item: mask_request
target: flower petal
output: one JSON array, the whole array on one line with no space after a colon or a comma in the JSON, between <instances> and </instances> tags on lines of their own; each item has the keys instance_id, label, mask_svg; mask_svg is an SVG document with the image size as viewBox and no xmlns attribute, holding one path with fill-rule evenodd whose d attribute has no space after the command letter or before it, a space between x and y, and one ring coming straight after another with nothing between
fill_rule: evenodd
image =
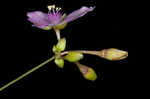
<instances>
[{"instance_id":1,"label":"flower petal","mask_svg":"<svg viewBox=\"0 0 150 99\"><path fill-rule=\"evenodd\" d=\"M64 19L62 23L59 24L63 24L74 20L79 18L83 16L89 12L94 10L95 7L88 7L84 6L79 9L75 11L74 11L71 13Z\"/></svg>"},{"instance_id":2,"label":"flower petal","mask_svg":"<svg viewBox=\"0 0 150 99\"><path fill-rule=\"evenodd\" d=\"M33 12L28 12L27 15L29 17L28 20L34 24L34 26L41 28L43 28L50 25L50 23L48 19L48 15L47 14L40 11L35 11Z\"/></svg>"}]
</instances>

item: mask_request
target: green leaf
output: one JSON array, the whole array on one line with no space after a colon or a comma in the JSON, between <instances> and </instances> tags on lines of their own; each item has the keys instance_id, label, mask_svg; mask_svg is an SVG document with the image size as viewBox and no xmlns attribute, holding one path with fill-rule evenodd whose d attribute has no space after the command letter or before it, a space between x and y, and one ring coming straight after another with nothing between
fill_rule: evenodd
<instances>
[{"instance_id":1,"label":"green leaf","mask_svg":"<svg viewBox=\"0 0 150 99\"><path fill-rule=\"evenodd\" d=\"M73 52L69 52L65 57L65 59L69 61L70 62L76 62L82 59L83 58L83 54L79 52L71 51Z\"/></svg>"},{"instance_id":2,"label":"green leaf","mask_svg":"<svg viewBox=\"0 0 150 99\"><path fill-rule=\"evenodd\" d=\"M60 68L63 68L64 66L64 60L59 58L56 58L54 61L56 65Z\"/></svg>"}]
</instances>

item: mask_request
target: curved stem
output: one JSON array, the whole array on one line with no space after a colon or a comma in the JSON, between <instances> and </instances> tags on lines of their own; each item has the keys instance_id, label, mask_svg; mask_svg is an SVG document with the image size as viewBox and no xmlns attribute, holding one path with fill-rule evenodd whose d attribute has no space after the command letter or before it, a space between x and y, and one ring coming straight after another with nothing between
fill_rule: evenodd
<instances>
[{"instance_id":1,"label":"curved stem","mask_svg":"<svg viewBox=\"0 0 150 99\"><path fill-rule=\"evenodd\" d=\"M31 69L25 73L13 80L8 83L0 88L0 92L1 91L13 84L22 79L31 73L35 71L41 67L48 63L54 59L54 56L50 58L42 63Z\"/></svg>"}]
</instances>

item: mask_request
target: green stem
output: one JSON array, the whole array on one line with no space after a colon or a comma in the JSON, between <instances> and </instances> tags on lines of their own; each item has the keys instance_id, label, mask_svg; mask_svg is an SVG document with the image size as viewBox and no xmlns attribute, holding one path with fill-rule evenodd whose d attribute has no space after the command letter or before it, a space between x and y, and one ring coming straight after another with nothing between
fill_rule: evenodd
<instances>
[{"instance_id":1,"label":"green stem","mask_svg":"<svg viewBox=\"0 0 150 99\"><path fill-rule=\"evenodd\" d=\"M55 28L54 29L56 33L57 38L58 42L61 38L60 35L60 30Z\"/></svg>"},{"instance_id":2,"label":"green stem","mask_svg":"<svg viewBox=\"0 0 150 99\"><path fill-rule=\"evenodd\" d=\"M85 54L95 55L99 56L99 55L101 51L95 51L83 50L73 50L69 51L65 51L61 53L62 56L67 54L72 51L79 52Z\"/></svg>"},{"instance_id":3,"label":"green stem","mask_svg":"<svg viewBox=\"0 0 150 99\"><path fill-rule=\"evenodd\" d=\"M13 80L2 87L0 88L0 92L1 91L13 84L20 80L31 73L35 71L41 67L48 63L54 59L54 56L50 58L42 63L31 69L25 73Z\"/></svg>"}]
</instances>

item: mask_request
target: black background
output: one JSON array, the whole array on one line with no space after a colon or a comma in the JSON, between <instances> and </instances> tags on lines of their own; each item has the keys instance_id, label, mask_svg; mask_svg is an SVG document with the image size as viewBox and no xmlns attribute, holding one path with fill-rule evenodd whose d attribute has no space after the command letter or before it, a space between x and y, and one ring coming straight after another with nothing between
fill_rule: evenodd
<instances>
[{"instance_id":1,"label":"black background","mask_svg":"<svg viewBox=\"0 0 150 99\"><path fill-rule=\"evenodd\" d=\"M135 51L136 53L135 44L135 40L134 33L130 31L131 26L128 22L129 18L128 10L126 6L126 2L115 1L93 0L25 0L21 1L15 1L7 3L0 3L3 5L1 13L1 47L0 51L1 55L0 76L0 86L2 86L35 66L41 63L53 55L51 50L53 45L56 44L56 38L54 30L49 31L45 31L31 26L31 23L27 21L27 12L40 10L47 13L47 5L55 4L63 8L62 11L68 14L73 11L80 8L82 6L96 6L96 9L83 17L79 19L69 23L67 27L63 30L61 32L62 37L66 37L67 41L67 50L75 50L79 49L88 50L101 50L105 48L117 48L123 50L129 51L129 58L119 61L112 62L107 60L102 59L98 57L85 55L85 58L80 62L93 68L94 68L98 76L98 78L95 82L91 82L84 79L75 65L71 63L65 62L64 69L60 69L52 62L46 65L23 79L14 84L0 93L0 97L1 95L8 96L27 95L25 96L34 95L38 96L42 95L47 96L51 93L61 93L65 90L72 90L89 89L103 91L105 86L115 86L119 84L123 84L124 82L129 83L130 79L129 75L131 66L135 66Z\"/></svg>"}]
</instances>

